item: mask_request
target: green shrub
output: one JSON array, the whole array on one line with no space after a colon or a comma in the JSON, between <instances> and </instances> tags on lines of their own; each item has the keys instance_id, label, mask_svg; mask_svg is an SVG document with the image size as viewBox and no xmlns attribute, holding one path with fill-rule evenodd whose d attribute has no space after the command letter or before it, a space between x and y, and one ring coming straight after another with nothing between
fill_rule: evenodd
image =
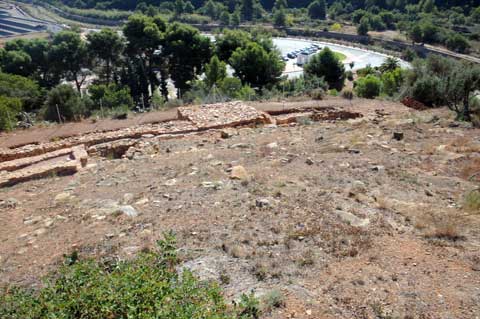
<instances>
[{"instance_id":1,"label":"green shrub","mask_svg":"<svg viewBox=\"0 0 480 319\"><path fill-rule=\"evenodd\" d=\"M328 91L328 94L331 96L338 96L339 94L338 90L334 89L332 89Z\"/></svg>"},{"instance_id":2,"label":"green shrub","mask_svg":"<svg viewBox=\"0 0 480 319\"><path fill-rule=\"evenodd\" d=\"M16 98L20 99L25 110L30 111L37 108L41 106L41 93L39 85L34 81L28 78L17 75L9 74L0 72L0 96L4 96L12 98Z\"/></svg>"},{"instance_id":3,"label":"green shrub","mask_svg":"<svg viewBox=\"0 0 480 319\"><path fill-rule=\"evenodd\" d=\"M417 100L428 106L437 106L442 102L441 98L443 95L441 91L442 84L439 78L435 76L424 74L423 76L413 83L413 85L411 89L412 93L412 97Z\"/></svg>"},{"instance_id":4,"label":"green shrub","mask_svg":"<svg viewBox=\"0 0 480 319\"><path fill-rule=\"evenodd\" d=\"M319 88L315 89L314 89L310 91L309 92L309 96L314 100L323 100L325 96L325 91L323 89ZM332 89L331 91L333 91Z\"/></svg>"},{"instance_id":5,"label":"green shrub","mask_svg":"<svg viewBox=\"0 0 480 319\"><path fill-rule=\"evenodd\" d=\"M330 88L340 90L344 87L345 71L343 63L339 59L337 55L327 47L319 53L314 55L308 63L304 67L305 75L310 76L323 77L328 84Z\"/></svg>"},{"instance_id":6,"label":"green shrub","mask_svg":"<svg viewBox=\"0 0 480 319\"><path fill-rule=\"evenodd\" d=\"M381 78L383 85L382 89L384 93L390 96L393 96L398 93L399 90L402 85L404 80L404 76L403 71L399 68L395 69L395 70L383 73Z\"/></svg>"},{"instance_id":7,"label":"green shrub","mask_svg":"<svg viewBox=\"0 0 480 319\"><path fill-rule=\"evenodd\" d=\"M58 121L56 122L65 121L78 120L89 114L88 108L86 104L86 100L82 100L76 91L70 85L64 84L56 87L48 93L44 108L44 118L49 121Z\"/></svg>"},{"instance_id":8,"label":"green shrub","mask_svg":"<svg viewBox=\"0 0 480 319\"><path fill-rule=\"evenodd\" d=\"M18 319L71 318L103 319L108 318L140 318L144 319L163 318L209 318L213 319L230 318L258 318L259 311L258 300L252 296L243 296L238 306L232 309L227 306L217 285L200 281L185 269L180 275L176 270L178 260L176 255L175 240L172 234L166 234L165 239L158 242L158 249L151 252L143 252L136 259L106 264L99 263L92 260L78 260L78 255L71 254L58 274L47 280L45 286L37 291L30 291L11 287L0 292L0 318Z\"/></svg>"},{"instance_id":9,"label":"green shrub","mask_svg":"<svg viewBox=\"0 0 480 319\"><path fill-rule=\"evenodd\" d=\"M11 98L3 96L0 96L0 131L9 131L14 128L16 124L16 120L18 115L22 109L22 104L20 99L16 98Z\"/></svg>"},{"instance_id":10,"label":"green shrub","mask_svg":"<svg viewBox=\"0 0 480 319\"><path fill-rule=\"evenodd\" d=\"M285 304L285 297L283 293L279 290L278 289L274 289L263 295L261 299L262 303L262 311L265 312L269 312L276 308L280 308L284 306Z\"/></svg>"},{"instance_id":11,"label":"green shrub","mask_svg":"<svg viewBox=\"0 0 480 319\"><path fill-rule=\"evenodd\" d=\"M470 45L467 39L463 36L455 33L455 34L450 35L447 39L445 45L446 43L447 48L453 51L461 53L467 53L470 48Z\"/></svg>"},{"instance_id":12,"label":"green shrub","mask_svg":"<svg viewBox=\"0 0 480 319\"><path fill-rule=\"evenodd\" d=\"M376 97L379 96L382 88L382 84L381 80L377 77L372 75L368 75L368 76L358 79L355 83L355 88L356 94L360 97L371 99Z\"/></svg>"},{"instance_id":13,"label":"green shrub","mask_svg":"<svg viewBox=\"0 0 480 319\"><path fill-rule=\"evenodd\" d=\"M88 92L93 103L93 107L96 109L105 109L102 111L107 111L110 109L118 109L118 108L127 110L133 108L134 104L133 100L131 96L128 88L123 88L114 84L104 85L106 84L100 84L98 85L92 85L88 88Z\"/></svg>"}]
</instances>

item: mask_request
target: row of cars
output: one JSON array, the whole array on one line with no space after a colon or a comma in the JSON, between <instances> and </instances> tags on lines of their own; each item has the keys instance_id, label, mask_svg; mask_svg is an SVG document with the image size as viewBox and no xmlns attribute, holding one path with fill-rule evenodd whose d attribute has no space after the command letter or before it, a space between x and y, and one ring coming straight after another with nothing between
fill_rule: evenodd
<instances>
[{"instance_id":1,"label":"row of cars","mask_svg":"<svg viewBox=\"0 0 480 319\"><path fill-rule=\"evenodd\" d=\"M309 56L312 55L317 52L320 48L320 46L316 44L311 44L310 46L305 48L290 52L282 57L285 62L290 61L288 60L297 58L297 64L302 65L304 64L305 56Z\"/></svg>"}]
</instances>

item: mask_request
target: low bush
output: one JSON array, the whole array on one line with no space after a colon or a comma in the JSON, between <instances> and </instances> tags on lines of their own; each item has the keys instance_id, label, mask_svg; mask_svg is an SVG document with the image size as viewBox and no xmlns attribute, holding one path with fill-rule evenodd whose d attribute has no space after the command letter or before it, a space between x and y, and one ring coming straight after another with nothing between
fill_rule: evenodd
<instances>
[{"instance_id":1,"label":"low bush","mask_svg":"<svg viewBox=\"0 0 480 319\"><path fill-rule=\"evenodd\" d=\"M0 292L0 318L19 319L62 318L83 318L94 319L117 318L140 318L144 319L163 318L209 318L213 319L258 318L259 312L258 301L252 296L242 296L240 303L234 307L228 307L217 285L200 281L185 269L180 275L176 270L178 260L176 255L175 240L172 234L166 234L165 239L158 242L158 250L142 253L133 260L105 264L89 260L78 260L77 253L69 256L57 275L47 280L45 286L37 291L30 291L18 288L9 288Z\"/></svg>"},{"instance_id":2,"label":"low bush","mask_svg":"<svg viewBox=\"0 0 480 319\"><path fill-rule=\"evenodd\" d=\"M89 115L89 107L86 105L88 101L81 98L77 92L69 84L64 84L56 87L48 93L43 112L44 118L49 121L55 121L59 122L77 120Z\"/></svg>"},{"instance_id":3,"label":"low bush","mask_svg":"<svg viewBox=\"0 0 480 319\"><path fill-rule=\"evenodd\" d=\"M16 120L18 115L22 109L22 104L20 99L16 98L11 98L3 96L0 96L0 131L9 131L14 128L16 124Z\"/></svg>"},{"instance_id":4,"label":"low bush","mask_svg":"<svg viewBox=\"0 0 480 319\"><path fill-rule=\"evenodd\" d=\"M325 96L325 91L323 89L319 88L315 89L314 89L309 92L309 96L314 100L323 100Z\"/></svg>"},{"instance_id":5,"label":"low bush","mask_svg":"<svg viewBox=\"0 0 480 319\"><path fill-rule=\"evenodd\" d=\"M382 88L382 83L380 79L375 76L371 75L366 75L368 76L358 79L355 83L355 90L356 94L360 97L371 99L375 98L375 97L379 96Z\"/></svg>"},{"instance_id":6,"label":"low bush","mask_svg":"<svg viewBox=\"0 0 480 319\"><path fill-rule=\"evenodd\" d=\"M354 94L352 90L348 89L344 89L341 93L343 98L350 100L352 100L354 96Z\"/></svg>"}]
</instances>

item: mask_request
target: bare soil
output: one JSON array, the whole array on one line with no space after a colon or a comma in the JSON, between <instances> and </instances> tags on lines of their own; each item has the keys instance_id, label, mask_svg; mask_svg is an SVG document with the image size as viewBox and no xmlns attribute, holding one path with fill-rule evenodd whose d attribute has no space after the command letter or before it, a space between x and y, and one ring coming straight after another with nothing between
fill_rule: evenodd
<instances>
[{"instance_id":1,"label":"bare soil","mask_svg":"<svg viewBox=\"0 0 480 319\"><path fill-rule=\"evenodd\" d=\"M452 115L443 110L417 111L392 102L332 99L320 103L349 104L351 109L364 114L364 118L346 121L322 122L305 121L295 125L230 129L231 137L223 138L218 130L180 139L160 140L153 138L135 151L131 159L91 158L87 168L73 176L51 178L29 182L0 190L0 199L10 199L0 211L0 285L17 284L39 286L42 278L62 262L64 254L77 250L83 258L115 259L130 258L142 249L153 247L164 231L172 230L176 233L183 266L191 269L203 279L218 281L230 300L253 290L259 297L277 289L285 296L285 305L264 310L263 318L480 318L480 210L465 210L465 195L479 186L480 180L470 176L480 170L480 130L452 124ZM270 102L255 105L265 109L306 106L320 102L306 101L283 104ZM139 214L131 218L113 209L119 205L131 205ZM231 179L230 169L242 165L248 174L240 180ZM26 131L7 136L21 142L32 132ZM392 139L394 132L403 133L403 140Z\"/></svg>"}]
</instances>

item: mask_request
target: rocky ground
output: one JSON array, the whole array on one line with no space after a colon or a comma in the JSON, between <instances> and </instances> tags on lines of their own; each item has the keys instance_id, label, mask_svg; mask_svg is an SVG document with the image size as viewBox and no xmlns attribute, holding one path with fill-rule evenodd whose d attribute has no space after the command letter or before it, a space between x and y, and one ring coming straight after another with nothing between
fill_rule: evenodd
<instances>
[{"instance_id":1,"label":"rocky ground","mask_svg":"<svg viewBox=\"0 0 480 319\"><path fill-rule=\"evenodd\" d=\"M315 122L305 119L294 125L254 127L212 131L179 139L162 140L152 139L128 154L125 159L90 158L87 167L75 175L31 181L0 190L0 284L40 285L40 278L61 263L64 255L77 250L81 256L106 259L130 258L142 249L153 247L164 231L174 230L183 264L204 279L218 281L230 300L253 290L264 302L263 318L480 318L480 211L468 194L480 184L480 131L452 121L451 115L441 110L419 112L394 103L374 101L353 104L356 111L364 113L364 118L345 121Z\"/></svg>"}]
</instances>

